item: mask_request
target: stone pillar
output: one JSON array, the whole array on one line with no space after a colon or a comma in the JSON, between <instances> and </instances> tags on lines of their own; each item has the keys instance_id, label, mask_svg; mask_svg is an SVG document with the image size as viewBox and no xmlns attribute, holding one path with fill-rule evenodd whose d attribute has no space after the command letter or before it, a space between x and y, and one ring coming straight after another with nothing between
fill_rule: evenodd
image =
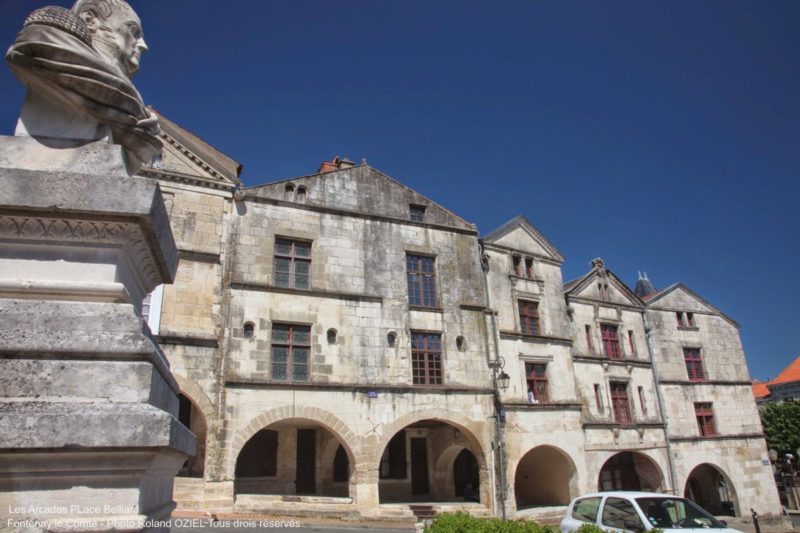
<instances>
[{"instance_id":1,"label":"stone pillar","mask_svg":"<svg viewBox=\"0 0 800 533\"><path fill-rule=\"evenodd\" d=\"M140 315L142 298L160 283L172 283L179 259L157 182L127 175L120 146L100 142L63 150L50 148L32 138L0 136L0 384L0 529L168 530L174 476L195 447L195 437L177 420L178 388L164 356Z\"/></svg>"}]
</instances>

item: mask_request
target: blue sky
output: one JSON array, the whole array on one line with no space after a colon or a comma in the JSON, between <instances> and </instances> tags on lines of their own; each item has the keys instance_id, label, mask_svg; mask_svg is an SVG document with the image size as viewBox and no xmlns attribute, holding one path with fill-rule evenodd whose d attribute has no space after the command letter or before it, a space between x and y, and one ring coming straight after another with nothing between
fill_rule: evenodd
<instances>
[{"instance_id":1,"label":"blue sky","mask_svg":"<svg viewBox=\"0 0 800 533\"><path fill-rule=\"evenodd\" d=\"M397 1L273 1L143 0L131 2L142 18L149 51L135 80L147 103L244 164L243 182L253 185L313 172L321 161L338 154L369 163L477 224L484 235L519 213L529 218L565 254L564 280L583 275L593 257L602 256L611 270L633 285L638 271L645 271L659 289L681 281L738 321L752 375L762 379L774 376L800 353L799 213L800 168L800 2L679 1L675 2ZM24 93L6 67L0 70L0 133L11 134ZM0 0L0 38L8 45L33 7L72 2Z\"/></svg>"}]
</instances>

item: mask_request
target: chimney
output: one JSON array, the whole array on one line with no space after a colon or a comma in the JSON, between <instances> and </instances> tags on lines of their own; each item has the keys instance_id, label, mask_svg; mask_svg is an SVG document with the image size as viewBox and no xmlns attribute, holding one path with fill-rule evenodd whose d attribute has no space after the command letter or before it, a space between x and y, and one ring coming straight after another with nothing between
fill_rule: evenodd
<instances>
[{"instance_id":1,"label":"chimney","mask_svg":"<svg viewBox=\"0 0 800 533\"><path fill-rule=\"evenodd\" d=\"M332 160L328 161L323 161L320 165L318 169L317 173L331 172L332 171L351 168L355 166L355 163L347 158L340 158L337 154Z\"/></svg>"}]
</instances>

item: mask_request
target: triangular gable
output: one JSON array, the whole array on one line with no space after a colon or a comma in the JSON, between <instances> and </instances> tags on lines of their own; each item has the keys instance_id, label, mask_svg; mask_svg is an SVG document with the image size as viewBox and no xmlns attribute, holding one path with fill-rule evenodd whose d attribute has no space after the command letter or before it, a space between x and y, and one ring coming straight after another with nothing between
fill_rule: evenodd
<instances>
[{"instance_id":1,"label":"triangular gable","mask_svg":"<svg viewBox=\"0 0 800 533\"><path fill-rule=\"evenodd\" d=\"M556 247L524 216L518 215L502 226L483 237L484 242L493 244L520 251L547 257L560 263L565 260Z\"/></svg>"},{"instance_id":2,"label":"triangular gable","mask_svg":"<svg viewBox=\"0 0 800 533\"><path fill-rule=\"evenodd\" d=\"M800 357L798 357L779 374L770 384L775 384L793 382L800 381Z\"/></svg>"},{"instance_id":3,"label":"triangular gable","mask_svg":"<svg viewBox=\"0 0 800 533\"><path fill-rule=\"evenodd\" d=\"M241 170L241 165L187 130L179 126L162 115L156 112L161 128L160 138L163 143L162 154L147 165L141 169L141 173L167 179L173 178L195 180L201 183L223 185L232 187L240 183L239 174Z\"/></svg>"},{"instance_id":4,"label":"triangular gable","mask_svg":"<svg viewBox=\"0 0 800 533\"><path fill-rule=\"evenodd\" d=\"M606 269L602 260L597 259L593 261L593 269L583 276L564 285L564 296L582 298L618 304L643 307L644 303L620 278L611 271ZM608 285L608 295L601 294L599 284Z\"/></svg>"},{"instance_id":5,"label":"triangular gable","mask_svg":"<svg viewBox=\"0 0 800 533\"><path fill-rule=\"evenodd\" d=\"M356 212L365 214L409 220L410 205L423 206L425 210L422 223L453 227L474 232L476 227L435 202L367 164L364 163L358 166L294 178L252 187L245 189L246 195L277 200L292 200L286 196L287 185L296 189L302 186L306 189L304 202L308 205Z\"/></svg>"},{"instance_id":6,"label":"triangular gable","mask_svg":"<svg viewBox=\"0 0 800 533\"><path fill-rule=\"evenodd\" d=\"M669 310L695 312L702 312L716 314L722 317L738 328L739 326L737 322L681 283L676 283L660 292L648 300L646 304L648 308L664 310Z\"/></svg>"}]
</instances>

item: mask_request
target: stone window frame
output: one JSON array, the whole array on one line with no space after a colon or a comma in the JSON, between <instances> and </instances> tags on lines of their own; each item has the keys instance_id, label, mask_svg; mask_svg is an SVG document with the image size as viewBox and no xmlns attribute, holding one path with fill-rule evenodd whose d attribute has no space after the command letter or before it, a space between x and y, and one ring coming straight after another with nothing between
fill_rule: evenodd
<instances>
[{"instance_id":1,"label":"stone window frame","mask_svg":"<svg viewBox=\"0 0 800 533\"><path fill-rule=\"evenodd\" d=\"M626 381L614 380L609 382L609 390L611 402L611 411L615 423L619 425L631 425L634 423L633 414L628 389L629 383Z\"/></svg>"},{"instance_id":2,"label":"stone window frame","mask_svg":"<svg viewBox=\"0 0 800 533\"><path fill-rule=\"evenodd\" d=\"M534 258L533 256L520 253L513 253L511 256L511 271L514 276L527 279L536 279L534 267Z\"/></svg>"},{"instance_id":3,"label":"stone window frame","mask_svg":"<svg viewBox=\"0 0 800 533\"><path fill-rule=\"evenodd\" d=\"M624 358L622 347L619 337L619 326L615 324L600 322L601 343L603 348L603 354L609 359L619 360ZM607 335L606 332L613 330L613 335Z\"/></svg>"},{"instance_id":4,"label":"stone window frame","mask_svg":"<svg viewBox=\"0 0 800 533\"><path fill-rule=\"evenodd\" d=\"M529 390L533 392L534 400L532 403L528 397L529 403L542 404L550 404L548 369L549 365L547 361L537 360L529 360L524 362L524 373L526 384L526 397ZM543 371L541 375L534 373L537 367L542 368Z\"/></svg>"},{"instance_id":5,"label":"stone window frame","mask_svg":"<svg viewBox=\"0 0 800 533\"><path fill-rule=\"evenodd\" d=\"M283 383L306 383L311 382L311 324L302 324L282 322L274 322L272 326L270 348L270 380ZM275 357L275 347L283 347L287 348L286 362L276 362ZM286 340L277 341L275 337L276 328L280 328L284 327L288 328L288 336ZM305 363L296 363L296 349L307 348L306 360ZM285 365L285 379L276 379L276 369L278 364ZM307 336L307 342L296 341L295 331L302 330L306 330ZM296 379L295 376L298 369L305 368L305 378Z\"/></svg>"},{"instance_id":6,"label":"stone window frame","mask_svg":"<svg viewBox=\"0 0 800 533\"><path fill-rule=\"evenodd\" d=\"M284 288L291 288L303 290L307 290L311 289L311 270L313 241L291 237L276 235L273 248L273 282L274 286ZM289 269L288 272L279 272L288 276L286 284L279 283L278 278L279 273L278 268L279 260L288 260ZM298 286L298 276L297 271L300 264L307 264L307 272L305 282L305 286ZM280 245L289 246L289 252L287 253L278 250ZM297 252L298 251L307 249L307 256Z\"/></svg>"},{"instance_id":7,"label":"stone window frame","mask_svg":"<svg viewBox=\"0 0 800 533\"><path fill-rule=\"evenodd\" d=\"M409 204L409 220L415 222L424 222L427 206L418 204L413 204Z\"/></svg>"},{"instance_id":8,"label":"stone window frame","mask_svg":"<svg viewBox=\"0 0 800 533\"><path fill-rule=\"evenodd\" d=\"M407 288L409 305L414 306L430 308L437 308L439 299L437 294L436 263L437 256L418 252L407 251L405 255Z\"/></svg>"},{"instance_id":9,"label":"stone window frame","mask_svg":"<svg viewBox=\"0 0 800 533\"><path fill-rule=\"evenodd\" d=\"M697 423L699 435L702 437L714 437L718 435L716 428L713 406L713 402L695 402L694 405L695 416Z\"/></svg>"},{"instance_id":10,"label":"stone window frame","mask_svg":"<svg viewBox=\"0 0 800 533\"><path fill-rule=\"evenodd\" d=\"M695 317L695 313L687 311L676 311L675 314L676 315L677 327L678 329L687 330L699 330L699 328L696 324Z\"/></svg>"},{"instance_id":11,"label":"stone window frame","mask_svg":"<svg viewBox=\"0 0 800 533\"><path fill-rule=\"evenodd\" d=\"M441 333L426 331L411 331L411 350L412 382L413 386L444 386L444 359L442 350L443 346Z\"/></svg>"},{"instance_id":12,"label":"stone window frame","mask_svg":"<svg viewBox=\"0 0 800 533\"><path fill-rule=\"evenodd\" d=\"M242 329L242 337L249 341L255 339L255 325L253 321L248 321L243 322Z\"/></svg>"},{"instance_id":13,"label":"stone window frame","mask_svg":"<svg viewBox=\"0 0 800 533\"><path fill-rule=\"evenodd\" d=\"M708 381L708 376L705 367L701 347L687 346L682 347L684 363L687 373L688 380L692 382L704 382Z\"/></svg>"},{"instance_id":14,"label":"stone window frame","mask_svg":"<svg viewBox=\"0 0 800 533\"><path fill-rule=\"evenodd\" d=\"M518 297L516 307L518 323L518 327L521 335L530 336L543 336L541 315L539 311L540 305L540 300L523 297ZM532 311L530 308L531 304L533 307Z\"/></svg>"}]
</instances>

